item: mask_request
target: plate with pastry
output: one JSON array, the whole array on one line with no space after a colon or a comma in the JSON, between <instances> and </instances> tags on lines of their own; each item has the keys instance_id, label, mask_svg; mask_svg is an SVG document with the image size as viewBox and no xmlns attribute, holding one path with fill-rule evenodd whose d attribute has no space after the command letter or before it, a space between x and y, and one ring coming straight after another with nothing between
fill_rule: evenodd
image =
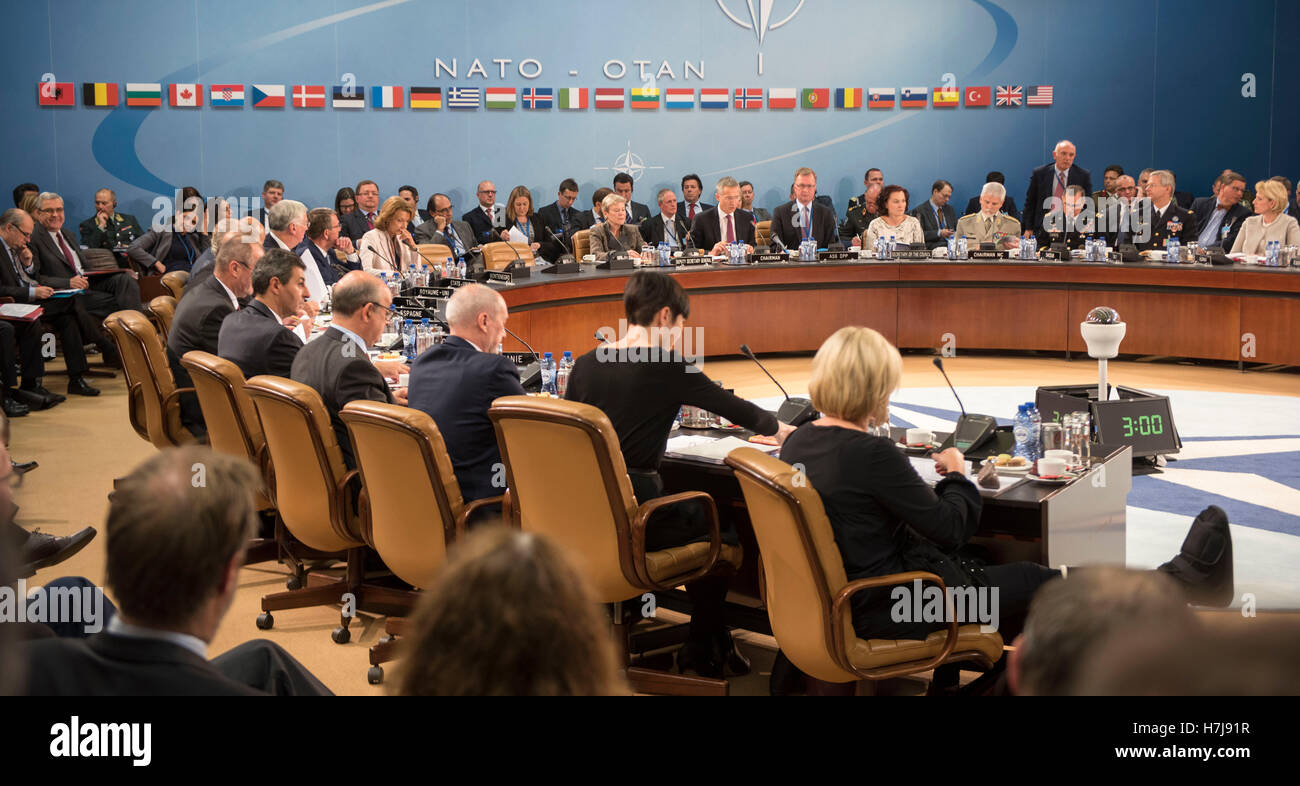
<instances>
[{"instance_id":1,"label":"plate with pastry","mask_svg":"<svg viewBox=\"0 0 1300 786\"><path fill-rule=\"evenodd\" d=\"M1008 475L1023 475L1029 472L1033 467L1033 463L1023 457L1013 456L1009 454L1000 454L995 457L996 465L996 470L999 474Z\"/></svg>"}]
</instances>

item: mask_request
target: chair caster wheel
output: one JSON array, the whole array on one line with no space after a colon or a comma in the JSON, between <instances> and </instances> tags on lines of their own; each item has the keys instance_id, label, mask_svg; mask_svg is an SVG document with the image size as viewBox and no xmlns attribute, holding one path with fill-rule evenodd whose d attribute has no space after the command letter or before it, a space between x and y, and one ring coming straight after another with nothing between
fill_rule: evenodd
<instances>
[{"instance_id":1,"label":"chair caster wheel","mask_svg":"<svg viewBox=\"0 0 1300 786\"><path fill-rule=\"evenodd\" d=\"M347 644L350 640L350 629L341 626L334 629L331 635L332 640L337 644Z\"/></svg>"},{"instance_id":2,"label":"chair caster wheel","mask_svg":"<svg viewBox=\"0 0 1300 786\"><path fill-rule=\"evenodd\" d=\"M268 630L272 628L274 623L274 618L270 612L262 612L256 619L256 626L262 630Z\"/></svg>"},{"instance_id":3,"label":"chair caster wheel","mask_svg":"<svg viewBox=\"0 0 1300 786\"><path fill-rule=\"evenodd\" d=\"M376 685L382 684L384 677L384 669L380 666L376 665L369 668L367 674L367 680L369 684Z\"/></svg>"},{"instance_id":4,"label":"chair caster wheel","mask_svg":"<svg viewBox=\"0 0 1300 786\"><path fill-rule=\"evenodd\" d=\"M286 588L291 591L295 591L301 589L303 586L303 580L301 576L297 575L293 575L288 578L286 582Z\"/></svg>"}]
</instances>

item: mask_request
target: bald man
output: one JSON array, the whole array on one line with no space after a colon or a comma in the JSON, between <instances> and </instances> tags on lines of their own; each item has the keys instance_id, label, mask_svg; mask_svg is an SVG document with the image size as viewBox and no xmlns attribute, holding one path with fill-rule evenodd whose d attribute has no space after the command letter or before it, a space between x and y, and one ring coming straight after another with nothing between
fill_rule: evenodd
<instances>
[{"instance_id":1,"label":"bald man","mask_svg":"<svg viewBox=\"0 0 1300 786\"><path fill-rule=\"evenodd\" d=\"M524 394L514 363L499 354L498 348L504 336L508 312L505 301L497 291L480 284L458 288L447 304L446 314L451 334L444 343L427 350L412 365L408 405L425 412L433 418L446 443L465 502L504 494L504 473L499 467L501 460L493 427L487 413L492 401L502 396Z\"/></svg>"}]
</instances>

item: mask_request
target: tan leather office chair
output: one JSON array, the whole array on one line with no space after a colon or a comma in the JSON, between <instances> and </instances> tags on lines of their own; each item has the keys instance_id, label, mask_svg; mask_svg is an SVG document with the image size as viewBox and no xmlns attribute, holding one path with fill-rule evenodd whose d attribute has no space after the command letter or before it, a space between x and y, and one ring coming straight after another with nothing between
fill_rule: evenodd
<instances>
[{"instance_id":1,"label":"tan leather office chair","mask_svg":"<svg viewBox=\"0 0 1300 786\"><path fill-rule=\"evenodd\" d=\"M770 234L771 220L766 220L755 223L756 245L765 246L770 244Z\"/></svg>"},{"instance_id":2,"label":"tan leather office chair","mask_svg":"<svg viewBox=\"0 0 1300 786\"><path fill-rule=\"evenodd\" d=\"M163 295L155 298L148 303L147 311L153 318L158 328L164 346L167 340L177 304L177 299L169 295Z\"/></svg>"},{"instance_id":3,"label":"tan leather office chair","mask_svg":"<svg viewBox=\"0 0 1300 786\"><path fill-rule=\"evenodd\" d=\"M454 256L452 251L446 244L418 244L417 249L425 264L441 269L448 258Z\"/></svg>"},{"instance_id":4,"label":"tan leather office chair","mask_svg":"<svg viewBox=\"0 0 1300 786\"><path fill-rule=\"evenodd\" d=\"M430 587L445 563L447 547L466 530L466 522L476 509L502 502L501 495L465 503L444 442L432 418L422 411L380 402L354 401L345 406L339 416L347 425L369 503L370 539L379 555L395 575L416 588ZM378 684L384 679L381 664L392 659L403 621L390 618L384 627L389 636L370 649L369 683Z\"/></svg>"},{"instance_id":5,"label":"tan leather office chair","mask_svg":"<svg viewBox=\"0 0 1300 786\"><path fill-rule=\"evenodd\" d=\"M357 470L347 470L327 409L316 390L281 377L261 375L248 380L245 386L257 412L275 474L275 501L287 530L295 538L316 551L346 556L347 565L344 579L327 584L264 596L257 627L266 630L274 625L273 611L342 603L345 593L353 596L355 610L389 614L409 606L411 593L363 583L367 546L364 509L366 501ZM350 640L351 604L343 604L340 626L333 631L332 639L340 645Z\"/></svg>"},{"instance_id":6,"label":"tan leather office chair","mask_svg":"<svg viewBox=\"0 0 1300 786\"><path fill-rule=\"evenodd\" d=\"M775 639L791 662L810 677L830 684L883 679L924 672L944 663L970 661L987 670L1002 655L1003 641L998 633L981 633L979 625L959 625L954 619L945 630L930 634L925 640L865 640L858 637L852 625L850 599L864 588L910 584L916 579L944 587L942 580L933 573L910 572L848 582L834 535L819 495L793 467L755 448L737 448L726 459L740 483L761 554L761 565L765 579L765 600Z\"/></svg>"},{"instance_id":7,"label":"tan leather office chair","mask_svg":"<svg viewBox=\"0 0 1300 786\"><path fill-rule=\"evenodd\" d=\"M117 257L109 249L95 248L82 249L82 253L85 263L85 271L92 272L109 271L122 269L118 263Z\"/></svg>"},{"instance_id":8,"label":"tan leather office chair","mask_svg":"<svg viewBox=\"0 0 1300 786\"><path fill-rule=\"evenodd\" d=\"M176 388L163 343L156 328L143 313L131 309L109 314L103 325L114 342L120 355L129 390L129 416L136 431L160 449L192 443L196 438L181 424L179 398L182 393L191 392L194 388Z\"/></svg>"},{"instance_id":9,"label":"tan leather office chair","mask_svg":"<svg viewBox=\"0 0 1300 786\"><path fill-rule=\"evenodd\" d=\"M497 241L481 246L485 268L491 271L497 271L502 270L517 259L522 260L525 265L531 266L534 262L533 253L529 245L524 243Z\"/></svg>"},{"instance_id":10,"label":"tan leather office chair","mask_svg":"<svg viewBox=\"0 0 1300 786\"><path fill-rule=\"evenodd\" d=\"M572 239L574 254L577 260L581 262L584 256L590 253L590 229L582 229L573 234Z\"/></svg>"},{"instance_id":11,"label":"tan leather office chair","mask_svg":"<svg viewBox=\"0 0 1300 786\"><path fill-rule=\"evenodd\" d=\"M526 396L508 396L497 399L489 410L505 465L514 521L525 530L540 533L554 540L586 576L598 602L615 604L613 619L618 642L626 654L629 630L623 621L622 602L648 591L667 590L717 571L734 570L741 562L741 548L721 543L716 507L706 492L692 491L667 496L637 504L615 431L606 414L596 407L572 401ZM645 528L655 510L685 500L698 500L705 504L712 532L711 540L652 552L645 549ZM727 695L726 680L673 675L630 667L627 678L638 691L715 695Z\"/></svg>"},{"instance_id":12,"label":"tan leather office chair","mask_svg":"<svg viewBox=\"0 0 1300 786\"><path fill-rule=\"evenodd\" d=\"M171 271L161 275L161 282L163 286L170 290L172 296L178 301L183 297L190 275L189 271Z\"/></svg>"}]
</instances>

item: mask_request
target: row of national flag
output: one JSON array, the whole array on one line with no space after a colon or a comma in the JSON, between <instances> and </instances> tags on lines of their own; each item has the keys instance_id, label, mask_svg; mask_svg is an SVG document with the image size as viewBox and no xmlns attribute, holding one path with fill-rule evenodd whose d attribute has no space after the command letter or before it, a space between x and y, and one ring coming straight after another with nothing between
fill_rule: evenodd
<instances>
[{"instance_id":1,"label":"row of national flag","mask_svg":"<svg viewBox=\"0 0 1300 786\"><path fill-rule=\"evenodd\" d=\"M563 110L614 109L654 110L659 109L762 109L862 109L924 108L1052 106L1054 86L1004 85L1000 86L871 88L766 88L726 88L597 88L429 87L371 86L368 100L365 86L334 86L328 94L324 85L295 85L286 93L286 85L252 84L247 92L244 85L211 84L206 91L210 107L237 108L249 105L256 109L325 108L328 100L333 109L402 109L409 105L411 110L468 109L512 110L518 107L531 110L558 108ZM124 93L116 83L83 83L82 96L84 106L103 107L127 106L145 108L162 107L165 94L170 107L203 107L205 91L202 84L172 83L165 92L160 83L126 83ZM38 103L43 106L75 106L74 83L42 82L38 84Z\"/></svg>"}]
</instances>

